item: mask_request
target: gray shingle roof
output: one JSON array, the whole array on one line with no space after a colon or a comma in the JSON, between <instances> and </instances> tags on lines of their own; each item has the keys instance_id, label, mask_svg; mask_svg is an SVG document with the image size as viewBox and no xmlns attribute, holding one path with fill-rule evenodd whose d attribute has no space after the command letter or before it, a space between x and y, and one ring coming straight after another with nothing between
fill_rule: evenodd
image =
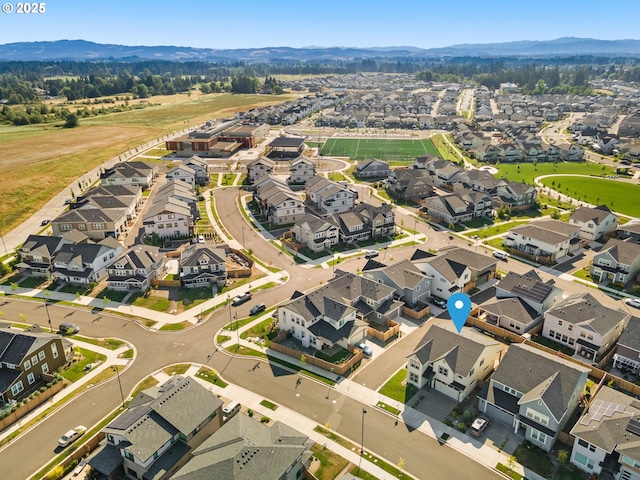
<instances>
[{"instance_id":1,"label":"gray shingle roof","mask_svg":"<svg viewBox=\"0 0 640 480\"><path fill-rule=\"evenodd\" d=\"M431 326L419 345L408 357L416 355L423 365L444 358L456 374L467 376L485 349L491 346L499 346L498 342L469 328L463 328L459 335L453 325L445 325L436 324Z\"/></svg>"},{"instance_id":2,"label":"gray shingle roof","mask_svg":"<svg viewBox=\"0 0 640 480\"><path fill-rule=\"evenodd\" d=\"M552 355L530 346L521 344L511 344L491 379L524 394L518 403L536 398L541 398L557 420L561 419L571 400L572 395L582 376L589 370L569 361Z\"/></svg>"},{"instance_id":3,"label":"gray shingle roof","mask_svg":"<svg viewBox=\"0 0 640 480\"><path fill-rule=\"evenodd\" d=\"M584 328L589 328L603 336L605 335L628 317L627 313L621 310L616 310L606 307L601 304L589 293L571 295L558 303L552 308L547 311L545 315L550 315L573 324L578 324Z\"/></svg>"},{"instance_id":4,"label":"gray shingle roof","mask_svg":"<svg viewBox=\"0 0 640 480\"><path fill-rule=\"evenodd\" d=\"M593 221L597 226L612 213L610 209L605 205L601 205L594 208L586 207L582 206L577 209L571 214L570 219L585 223L589 221Z\"/></svg>"},{"instance_id":5,"label":"gray shingle roof","mask_svg":"<svg viewBox=\"0 0 640 480\"><path fill-rule=\"evenodd\" d=\"M543 303L547 297L551 294L554 288L554 280L549 280L545 284L535 270L531 270L524 274L518 274L510 271L496 286L497 289L505 291L512 295L528 299L538 303ZM498 298L501 298L499 293Z\"/></svg>"},{"instance_id":6,"label":"gray shingle roof","mask_svg":"<svg viewBox=\"0 0 640 480\"><path fill-rule=\"evenodd\" d=\"M201 445L193 451L193 458L172 477L175 480L209 480L215 478L230 480L278 480L283 477L288 468L295 464L298 458L308 451L308 437L293 429L279 422L270 427L241 413L233 417L221 428Z\"/></svg>"}]
</instances>

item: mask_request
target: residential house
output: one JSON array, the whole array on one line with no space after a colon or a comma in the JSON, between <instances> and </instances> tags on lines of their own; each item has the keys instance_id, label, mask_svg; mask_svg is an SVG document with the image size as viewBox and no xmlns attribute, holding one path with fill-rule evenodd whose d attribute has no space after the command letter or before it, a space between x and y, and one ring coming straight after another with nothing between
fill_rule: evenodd
<instances>
[{"instance_id":1,"label":"residential house","mask_svg":"<svg viewBox=\"0 0 640 480\"><path fill-rule=\"evenodd\" d=\"M271 176L275 174L276 162L266 157L259 157L259 158L251 162L247 165L248 177L250 184L254 186L258 182L265 177Z\"/></svg>"},{"instance_id":2,"label":"residential house","mask_svg":"<svg viewBox=\"0 0 640 480\"><path fill-rule=\"evenodd\" d=\"M422 258L412 261L425 275L431 278L431 289L430 294L446 300L454 293L465 292L473 288L474 284L471 280L471 269L466 265L446 256L433 256L435 257Z\"/></svg>"},{"instance_id":3,"label":"residential house","mask_svg":"<svg viewBox=\"0 0 640 480\"><path fill-rule=\"evenodd\" d=\"M562 299L562 290L556 287L554 279L544 282L537 272L533 269L524 274L520 274L513 272L509 272L496 285L496 296L498 299L513 298L519 298L540 315L553 306L558 301Z\"/></svg>"},{"instance_id":4,"label":"residential house","mask_svg":"<svg viewBox=\"0 0 640 480\"><path fill-rule=\"evenodd\" d=\"M55 253L52 274L52 280L62 282L88 286L92 283L96 283L106 277L108 268L122 251L122 246L115 239L107 238L98 243L82 243L78 244L70 243L65 244Z\"/></svg>"},{"instance_id":5,"label":"residential house","mask_svg":"<svg viewBox=\"0 0 640 480\"><path fill-rule=\"evenodd\" d=\"M614 478L624 480L640 480L640 451L637 447L640 443L640 402L633 396L603 385L598 390L589 406L571 430L571 435L574 439L570 462L583 471L601 478Z\"/></svg>"},{"instance_id":6,"label":"residential house","mask_svg":"<svg viewBox=\"0 0 640 480\"><path fill-rule=\"evenodd\" d=\"M449 259L465 265L470 269L470 280L476 286L480 286L496 277L498 260L492 256L485 255L469 249L454 246L443 248L439 250L439 257Z\"/></svg>"},{"instance_id":7,"label":"residential house","mask_svg":"<svg viewBox=\"0 0 640 480\"><path fill-rule=\"evenodd\" d=\"M636 282L640 273L640 245L629 240L619 240L611 237L601 250L594 255L590 270L591 278L599 283L608 282L613 282L622 284L626 284L630 282Z\"/></svg>"},{"instance_id":8,"label":"residential house","mask_svg":"<svg viewBox=\"0 0 640 480\"><path fill-rule=\"evenodd\" d=\"M195 183L202 186L206 185L209 181L209 165L206 161L201 158L197 156L193 156L183 163L185 166L191 168L195 173Z\"/></svg>"},{"instance_id":9,"label":"residential house","mask_svg":"<svg viewBox=\"0 0 640 480\"><path fill-rule=\"evenodd\" d=\"M152 205L143 218L143 224L145 231L145 235L150 236L156 235L161 238L172 237L188 237L192 235L194 226L192 214L192 209L185 203L169 196L165 201L159 202Z\"/></svg>"},{"instance_id":10,"label":"residential house","mask_svg":"<svg viewBox=\"0 0 640 480\"><path fill-rule=\"evenodd\" d=\"M180 279L183 286L190 288L194 288L212 285L222 285L226 284L227 277L226 260L227 252L225 248L213 248L206 245L198 244L188 246L182 253L179 262Z\"/></svg>"},{"instance_id":11,"label":"residential house","mask_svg":"<svg viewBox=\"0 0 640 480\"><path fill-rule=\"evenodd\" d=\"M305 185L312 177L316 175L316 162L308 157L300 156L292 162L289 168L290 176L287 180L288 185Z\"/></svg>"},{"instance_id":12,"label":"residential house","mask_svg":"<svg viewBox=\"0 0 640 480\"><path fill-rule=\"evenodd\" d=\"M369 158L358 163L354 171L354 176L359 179L379 179L386 178L390 175L391 171L390 167L388 163L374 158Z\"/></svg>"},{"instance_id":13,"label":"residential house","mask_svg":"<svg viewBox=\"0 0 640 480\"><path fill-rule=\"evenodd\" d=\"M194 379L177 375L172 377L163 384L141 391L129 404L127 410L102 429L106 437L106 446L95 456L88 463L101 473L108 476L122 464L126 478L134 480L141 479L167 480L191 458L191 452L222 426L222 403L220 399Z\"/></svg>"},{"instance_id":14,"label":"residential house","mask_svg":"<svg viewBox=\"0 0 640 480\"><path fill-rule=\"evenodd\" d=\"M168 180L162 187L158 189L153 198L153 205L160 204L174 203L181 206L180 201L190 208L191 215L196 221L200 216L200 212L198 206L198 197L192 187L183 182L175 180ZM172 202L176 199L178 202Z\"/></svg>"},{"instance_id":15,"label":"residential house","mask_svg":"<svg viewBox=\"0 0 640 480\"><path fill-rule=\"evenodd\" d=\"M588 240L599 240L612 234L616 229L618 224L616 215L605 205L601 205L593 208L581 206L572 213L569 219L569 223L581 227L578 235L581 239Z\"/></svg>"},{"instance_id":16,"label":"residential house","mask_svg":"<svg viewBox=\"0 0 640 480\"><path fill-rule=\"evenodd\" d=\"M395 214L389 203L384 202L379 206L374 206L363 202L353 208L353 213L361 219L370 233L370 238L377 238L385 236L393 236L395 233Z\"/></svg>"},{"instance_id":17,"label":"residential house","mask_svg":"<svg viewBox=\"0 0 640 480\"><path fill-rule=\"evenodd\" d=\"M54 236L29 235L24 243L19 250L20 261L16 266L21 275L42 276L48 276L52 273L54 257L55 254L64 244L72 242L62 237Z\"/></svg>"},{"instance_id":18,"label":"residential house","mask_svg":"<svg viewBox=\"0 0 640 480\"><path fill-rule=\"evenodd\" d=\"M92 188L83 195L76 198L75 202L69 206L74 209L82 208L83 209L89 208L108 209L117 208L126 210L126 218L130 221L137 217L137 213L142 203L142 188L138 186L116 185L102 186Z\"/></svg>"},{"instance_id":19,"label":"residential house","mask_svg":"<svg viewBox=\"0 0 640 480\"><path fill-rule=\"evenodd\" d=\"M145 291L151 287L152 280L157 279L162 279L165 271L165 255L160 252L158 247L143 245L135 245L126 251L107 268L107 280L108 288L112 290L133 291Z\"/></svg>"},{"instance_id":20,"label":"residential house","mask_svg":"<svg viewBox=\"0 0 640 480\"><path fill-rule=\"evenodd\" d=\"M557 145L559 151L559 155L563 160L572 161L580 161L584 160L584 149L578 145L574 144L575 143L567 144L562 143Z\"/></svg>"},{"instance_id":21,"label":"residential house","mask_svg":"<svg viewBox=\"0 0 640 480\"><path fill-rule=\"evenodd\" d=\"M502 354L504 347L501 343L470 328L463 328L459 334L454 325L435 324L431 326L417 348L407 356L407 383L420 388L426 387L434 389L452 398L458 402L464 401L476 386L478 382L486 378L492 371L498 358Z\"/></svg>"},{"instance_id":22,"label":"residential house","mask_svg":"<svg viewBox=\"0 0 640 480\"><path fill-rule=\"evenodd\" d=\"M631 317L617 342L617 349L613 356L614 362L613 366L623 371L630 371L636 375L640 372L640 318L635 317Z\"/></svg>"},{"instance_id":23,"label":"residential house","mask_svg":"<svg viewBox=\"0 0 640 480\"><path fill-rule=\"evenodd\" d=\"M636 243L640 243L640 219L634 219L623 225L619 225L617 231L617 235L619 239L627 239L629 238Z\"/></svg>"},{"instance_id":24,"label":"residential house","mask_svg":"<svg viewBox=\"0 0 640 480\"><path fill-rule=\"evenodd\" d=\"M196 171L189 166L185 165L179 165L166 172L166 179L171 180L184 182L192 188L195 188L196 180Z\"/></svg>"},{"instance_id":25,"label":"residential house","mask_svg":"<svg viewBox=\"0 0 640 480\"><path fill-rule=\"evenodd\" d=\"M294 224L304 216L305 212L304 205L299 195L294 192L288 185L275 177L269 176L261 179L254 186L253 199L259 209L264 220L274 225L289 225Z\"/></svg>"},{"instance_id":26,"label":"residential house","mask_svg":"<svg viewBox=\"0 0 640 480\"><path fill-rule=\"evenodd\" d=\"M600 303L589 293L571 295L557 303L554 307L545 312L544 317L543 336L558 342L575 350L575 354L594 362L598 360L614 346L629 321L630 315L620 309L615 310L604 306Z\"/></svg>"},{"instance_id":27,"label":"residential house","mask_svg":"<svg viewBox=\"0 0 640 480\"><path fill-rule=\"evenodd\" d=\"M535 206L537 198L537 189L532 185L521 182L517 182L505 180L497 185L492 195L496 208L503 206L508 206L513 210L526 210Z\"/></svg>"},{"instance_id":28,"label":"residential house","mask_svg":"<svg viewBox=\"0 0 640 480\"><path fill-rule=\"evenodd\" d=\"M190 461L172 476L172 480L192 480L198 478L223 478L227 480L251 480L259 478L263 480L299 480L304 478L312 458L311 448L314 443L305 435L278 421L270 425L243 414L238 414L229 419L222 427L192 452Z\"/></svg>"},{"instance_id":29,"label":"residential house","mask_svg":"<svg viewBox=\"0 0 640 480\"><path fill-rule=\"evenodd\" d=\"M145 189L150 188L158 174L158 167L154 165L139 161L133 161L129 162L116 163L113 167L105 169L100 175L100 182L102 186L118 185L139 186Z\"/></svg>"},{"instance_id":30,"label":"residential house","mask_svg":"<svg viewBox=\"0 0 640 480\"><path fill-rule=\"evenodd\" d=\"M73 357L72 346L67 340L58 335L42 332L17 330L10 328L0 328L0 392L0 405L5 405L20 401L38 389L51 380L51 374L59 369Z\"/></svg>"},{"instance_id":31,"label":"residential house","mask_svg":"<svg viewBox=\"0 0 640 480\"><path fill-rule=\"evenodd\" d=\"M293 233L297 242L303 243L313 252L319 252L325 250L330 251L331 247L339 242L339 228L330 217L326 218L321 218L311 214L306 214L298 220L292 228Z\"/></svg>"},{"instance_id":32,"label":"residential house","mask_svg":"<svg viewBox=\"0 0 640 480\"><path fill-rule=\"evenodd\" d=\"M386 190L391 197L400 200L411 202L418 204L424 199L434 195L434 187L432 177L425 170L419 169L395 169L390 173L386 186Z\"/></svg>"},{"instance_id":33,"label":"residential house","mask_svg":"<svg viewBox=\"0 0 640 480\"><path fill-rule=\"evenodd\" d=\"M431 279L422 272L418 267L408 260L406 260L387 266L381 266L377 268L368 269L362 273L364 277L383 284L394 289L395 293L395 298L403 302L410 307L415 307L419 304L425 304L430 296L430 285Z\"/></svg>"},{"instance_id":34,"label":"residential house","mask_svg":"<svg viewBox=\"0 0 640 480\"><path fill-rule=\"evenodd\" d=\"M321 215L328 215L334 213L340 213L348 211L354 207L356 194L345 187L335 182L320 176L316 175L309 180L305 186L306 198L306 203L311 207L318 211Z\"/></svg>"},{"instance_id":35,"label":"residential house","mask_svg":"<svg viewBox=\"0 0 640 480\"><path fill-rule=\"evenodd\" d=\"M445 195L426 198L422 201L421 211L427 215L433 218L434 221L439 221L446 224L456 224L463 223L482 216L491 217L493 213L493 201L491 197L480 192L474 192L469 190Z\"/></svg>"},{"instance_id":36,"label":"residential house","mask_svg":"<svg viewBox=\"0 0 640 480\"><path fill-rule=\"evenodd\" d=\"M98 241L108 237L118 238L125 232L127 221L127 209L123 208L107 209L103 210L99 208L91 208L89 209L75 209L67 211L63 213L55 219L51 221L51 225L54 236L61 236L67 232L76 230L86 235L94 241Z\"/></svg>"},{"instance_id":37,"label":"residential house","mask_svg":"<svg viewBox=\"0 0 640 480\"><path fill-rule=\"evenodd\" d=\"M480 411L496 421L500 421L512 427L515 434L524 434L526 439L546 451L550 451L560 430L565 426L581 399L586 386L589 369L525 344L511 344L491 378L478 395Z\"/></svg>"},{"instance_id":38,"label":"residential house","mask_svg":"<svg viewBox=\"0 0 640 480\"><path fill-rule=\"evenodd\" d=\"M365 339L367 332L367 322L383 324L387 319L394 320L399 314L402 304L393 299L394 289L369 279L354 274L337 271L334 278L319 288L307 294L295 292L291 299L278 308L278 326L281 331L288 331L306 347L310 346L318 350L335 345L339 345L345 348L350 345L355 345Z\"/></svg>"},{"instance_id":39,"label":"residential house","mask_svg":"<svg viewBox=\"0 0 640 480\"><path fill-rule=\"evenodd\" d=\"M522 335L543 322L543 316L528 304L520 297L513 298L506 298L494 301L490 301L480 306L479 318L484 320L489 323Z\"/></svg>"},{"instance_id":40,"label":"residential house","mask_svg":"<svg viewBox=\"0 0 640 480\"><path fill-rule=\"evenodd\" d=\"M580 240L578 236L580 227L562 222L550 220L534 222L516 227L510 230L504 240L504 245L510 248L511 253L528 258L540 263L552 263L580 247Z\"/></svg>"}]
</instances>

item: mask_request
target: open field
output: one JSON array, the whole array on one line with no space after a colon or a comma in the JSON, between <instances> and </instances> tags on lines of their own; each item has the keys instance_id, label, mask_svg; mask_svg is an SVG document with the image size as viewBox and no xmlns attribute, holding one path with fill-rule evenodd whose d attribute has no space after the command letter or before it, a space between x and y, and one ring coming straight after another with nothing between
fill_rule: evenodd
<instances>
[{"instance_id":1,"label":"open field","mask_svg":"<svg viewBox=\"0 0 640 480\"><path fill-rule=\"evenodd\" d=\"M602 169L603 165L584 162L560 162L556 164L552 163L540 163L500 164L495 166L499 171L495 178L507 178L510 180L533 184L534 178L544 175L563 174L577 174L599 176L611 175L614 171L614 168L606 166Z\"/></svg>"},{"instance_id":2,"label":"open field","mask_svg":"<svg viewBox=\"0 0 640 480\"><path fill-rule=\"evenodd\" d=\"M640 185L597 178L573 177L549 177L541 181L545 185L554 188L562 193L574 198L596 205L605 204L613 210L621 213L636 217L640 217L640 204L637 200L640 196ZM550 183L555 181L555 187Z\"/></svg>"},{"instance_id":3,"label":"open field","mask_svg":"<svg viewBox=\"0 0 640 480\"><path fill-rule=\"evenodd\" d=\"M6 232L16 227L53 197L91 169L131 148L164 135L217 117L230 115L239 110L247 110L253 107L279 103L294 98L290 96L267 97L259 95L243 95L218 94L197 96L177 95L168 102L143 109L81 119L79 128L65 129L55 124L0 127L0 166L3 180L0 184L0 216L3 220L2 229ZM166 97L153 97L153 103L160 101Z\"/></svg>"},{"instance_id":4,"label":"open field","mask_svg":"<svg viewBox=\"0 0 640 480\"><path fill-rule=\"evenodd\" d=\"M440 157L440 155L438 151L429 139L417 140L391 139L341 139L329 138L324 144L320 154L330 156L347 157L358 160L372 157L389 161L400 161L409 162L417 157L428 154Z\"/></svg>"}]
</instances>

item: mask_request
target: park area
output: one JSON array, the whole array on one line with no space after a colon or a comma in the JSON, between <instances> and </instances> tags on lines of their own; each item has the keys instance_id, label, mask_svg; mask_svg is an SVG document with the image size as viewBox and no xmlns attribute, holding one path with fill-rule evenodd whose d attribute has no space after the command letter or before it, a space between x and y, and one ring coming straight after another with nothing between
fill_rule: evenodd
<instances>
[{"instance_id":1,"label":"park area","mask_svg":"<svg viewBox=\"0 0 640 480\"><path fill-rule=\"evenodd\" d=\"M361 160L367 158L375 158L387 161L391 163L405 164L412 161L417 157L426 155L441 156L431 140L427 139L416 140L396 139L343 139L329 138L322 147L320 154L324 156L347 157L354 160Z\"/></svg>"}]
</instances>

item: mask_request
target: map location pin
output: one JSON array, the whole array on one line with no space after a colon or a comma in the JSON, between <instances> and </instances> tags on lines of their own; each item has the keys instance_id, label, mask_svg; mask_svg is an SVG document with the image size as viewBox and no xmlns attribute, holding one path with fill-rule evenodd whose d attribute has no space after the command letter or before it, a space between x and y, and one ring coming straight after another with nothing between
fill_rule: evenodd
<instances>
[{"instance_id":1,"label":"map location pin","mask_svg":"<svg viewBox=\"0 0 640 480\"><path fill-rule=\"evenodd\" d=\"M447 306L449 314L455 326L458 333L460 334L462 329L465 324L471 310L471 301L469 296L463 293L457 293L450 296L447 302Z\"/></svg>"}]
</instances>

